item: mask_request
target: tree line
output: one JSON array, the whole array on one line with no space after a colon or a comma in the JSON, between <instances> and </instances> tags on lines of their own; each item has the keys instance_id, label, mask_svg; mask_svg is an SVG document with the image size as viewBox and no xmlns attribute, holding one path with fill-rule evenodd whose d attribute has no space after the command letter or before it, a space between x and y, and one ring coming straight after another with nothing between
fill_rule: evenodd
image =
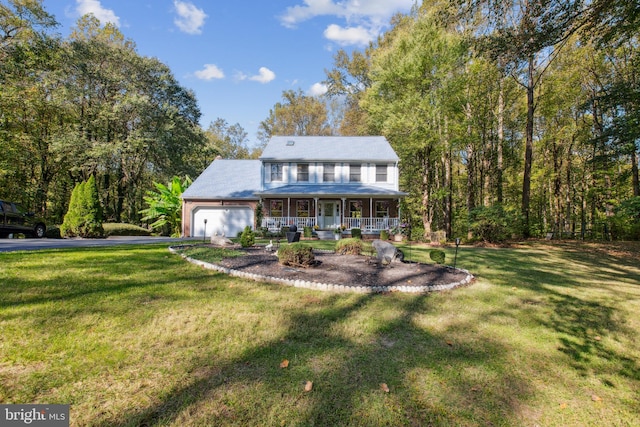
<instances>
[{"instance_id":1,"label":"tree line","mask_svg":"<svg viewBox=\"0 0 640 427\"><path fill-rule=\"evenodd\" d=\"M328 95L345 99L346 110L339 130L341 134L385 134L400 156L402 188L410 194L406 201L407 218L427 237L435 229L445 230L450 237L482 232L482 227L496 227L503 235L540 236L549 233L586 236L598 231L601 236L640 237L640 190L638 176L638 157L640 134L640 54L638 47L640 6L637 2L615 1L486 0L454 1L425 0L409 14L395 16L390 30L364 51L338 52L333 69L327 71Z\"/></svg>"},{"instance_id":2,"label":"tree line","mask_svg":"<svg viewBox=\"0 0 640 427\"><path fill-rule=\"evenodd\" d=\"M448 236L541 236L549 232L569 235L616 234L620 237L640 237L640 192L638 176L640 86L638 40L640 4L621 0L508 0L425 0L408 14L394 16L389 30L363 50L338 51L326 74L327 96L314 98L299 91L285 91L260 126L258 137L263 144L273 135L385 135L401 158L401 188L409 193L402 209L416 236L428 237L433 230L445 230ZM109 24L102 26L92 15L82 17L67 40L51 34L56 20L44 10L40 0L11 0L0 6L0 180L3 197L24 203L55 221L62 221L74 185L94 176L106 220L140 222L145 193L154 187L153 182L170 182L173 176L196 176L217 156L228 158L257 158L261 148L248 149L245 129L218 118L205 130L199 126L200 112L193 92L180 86L168 68L156 59L138 55L134 43Z\"/></svg>"}]
</instances>

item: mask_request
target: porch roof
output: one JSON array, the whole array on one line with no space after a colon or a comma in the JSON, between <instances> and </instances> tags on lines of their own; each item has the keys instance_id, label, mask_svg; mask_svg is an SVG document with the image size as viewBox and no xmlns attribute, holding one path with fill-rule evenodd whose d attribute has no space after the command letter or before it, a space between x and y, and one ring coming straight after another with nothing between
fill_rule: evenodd
<instances>
[{"instance_id":1,"label":"porch roof","mask_svg":"<svg viewBox=\"0 0 640 427\"><path fill-rule=\"evenodd\" d=\"M283 196L296 197L304 196L311 197L368 197L401 198L407 196L408 193L372 186L349 184L314 184L302 185L298 184L273 188L255 193L256 196L263 197Z\"/></svg>"}]
</instances>

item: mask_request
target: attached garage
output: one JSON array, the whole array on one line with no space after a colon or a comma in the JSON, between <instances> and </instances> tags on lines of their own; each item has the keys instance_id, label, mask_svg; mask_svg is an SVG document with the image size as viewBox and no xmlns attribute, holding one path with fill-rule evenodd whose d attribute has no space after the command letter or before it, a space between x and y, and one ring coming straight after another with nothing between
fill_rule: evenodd
<instances>
[{"instance_id":1,"label":"attached garage","mask_svg":"<svg viewBox=\"0 0 640 427\"><path fill-rule=\"evenodd\" d=\"M196 207L192 212L192 218L191 223L192 227L192 237L218 235L223 235L227 237L235 237L244 230L246 226L254 227L254 212L249 206L222 206L220 207Z\"/></svg>"},{"instance_id":2,"label":"attached garage","mask_svg":"<svg viewBox=\"0 0 640 427\"><path fill-rule=\"evenodd\" d=\"M259 200L255 193L261 190L261 164L259 160L234 160L216 159L191 185L183 194L182 228L184 237L204 238L203 236L211 236L215 233L232 238L237 236L247 225L255 229L255 210ZM207 222L205 230L205 218Z\"/></svg>"}]
</instances>

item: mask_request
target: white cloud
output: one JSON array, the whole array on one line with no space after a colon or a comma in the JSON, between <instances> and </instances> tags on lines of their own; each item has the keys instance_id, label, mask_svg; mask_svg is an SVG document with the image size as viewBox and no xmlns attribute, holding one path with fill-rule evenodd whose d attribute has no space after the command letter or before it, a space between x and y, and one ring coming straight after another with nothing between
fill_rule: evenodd
<instances>
[{"instance_id":1,"label":"white cloud","mask_svg":"<svg viewBox=\"0 0 640 427\"><path fill-rule=\"evenodd\" d=\"M274 80L276 77L275 73L269 69L265 67L260 67L259 72L259 73L260 74L249 77L249 80L256 81L265 84Z\"/></svg>"},{"instance_id":2,"label":"white cloud","mask_svg":"<svg viewBox=\"0 0 640 427\"><path fill-rule=\"evenodd\" d=\"M298 5L287 8L285 12L281 17L282 24L288 27L293 27L299 23L317 16L323 16L332 15L337 17L344 18L349 21L366 19L375 22L380 22L388 20L392 15L398 11L409 11L414 4L414 0L347 0L339 2L335 2L332 0L303 0L304 5Z\"/></svg>"},{"instance_id":3,"label":"white cloud","mask_svg":"<svg viewBox=\"0 0 640 427\"><path fill-rule=\"evenodd\" d=\"M120 25L120 18L115 14L113 10L104 8L101 4L99 0L76 0L77 5L76 10L80 15L92 14L102 23L111 23L119 28Z\"/></svg>"},{"instance_id":4,"label":"white cloud","mask_svg":"<svg viewBox=\"0 0 640 427\"><path fill-rule=\"evenodd\" d=\"M367 45L368 43L376 38L378 32L361 26L343 28L336 24L330 24L324 32L325 39L326 38L341 45Z\"/></svg>"},{"instance_id":5,"label":"white cloud","mask_svg":"<svg viewBox=\"0 0 640 427\"><path fill-rule=\"evenodd\" d=\"M328 89L327 85L319 82L311 86L311 87L308 92L309 95L314 96L321 96L327 93Z\"/></svg>"},{"instance_id":6,"label":"white cloud","mask_svg":"<svg viewBox=\"0 0 640 427\"><path fill-rule=\"evenodd\" d=\"M189 34L200 34L202 31L202 27L207 16L203 10L188 2L178 0L174 0L174 6L178 16L174 20L175 25L182 31Z\"/></svg>"},{"instance_id":7,"label":"white cloud","mask_svg":"<svg viewBox=\"0 0 640 427\"><path fill-rule=\"evenodd\" d=\"M194 74L198 79L205 80L221 79L224 78L224 74L222 70L213 64L205 64L204 69L196 71Z\"/></svg>"},{"instance_id":8,"label":"white cloud","mask_svg":"<svg viewBox=\"0 0 640 427\"><path fill-rule=\"evenodd\" d=\"M285 12L279 19L285 27L294 28L301 22L320 16L333 16L345 22L347 26L334 24L329 25L324 33L325 37L333 42L343 45L365 45L378 36L394 14L398 12L406 12L410 10L416 0L345 0L341 1L335 0L303 0L303 4L288 7Z\"/></svg>"}]
</instances>

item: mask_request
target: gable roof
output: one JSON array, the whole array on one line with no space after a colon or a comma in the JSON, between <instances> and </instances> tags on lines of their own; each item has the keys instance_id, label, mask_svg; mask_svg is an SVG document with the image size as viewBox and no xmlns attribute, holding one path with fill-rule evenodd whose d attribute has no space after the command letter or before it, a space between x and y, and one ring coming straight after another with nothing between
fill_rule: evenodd
<instances>
[{"instance_id":1,"label":"gable roof","mask_svg":"<svg viewBox=\"0 0 640 427\"><path fill-rule=\"evenodd\" d=\"M261 160L215 159L202 173L185 191L182 195L182 199L236 199L259 200L255 193L261 190Z\"/></svg>"},{"instance_id":2,"label":"gable roof","mask_svg":"<svg viewBox=\"0 0 640 427\"><path fill-rule=\"evenodd\" d=\"M264 161L280 160L327 161L393 162L397 162L399 158L384 136L350 136L346 137L338 136L274 136L268 142L260 159Z\"/></svg>"}]
</instances>

